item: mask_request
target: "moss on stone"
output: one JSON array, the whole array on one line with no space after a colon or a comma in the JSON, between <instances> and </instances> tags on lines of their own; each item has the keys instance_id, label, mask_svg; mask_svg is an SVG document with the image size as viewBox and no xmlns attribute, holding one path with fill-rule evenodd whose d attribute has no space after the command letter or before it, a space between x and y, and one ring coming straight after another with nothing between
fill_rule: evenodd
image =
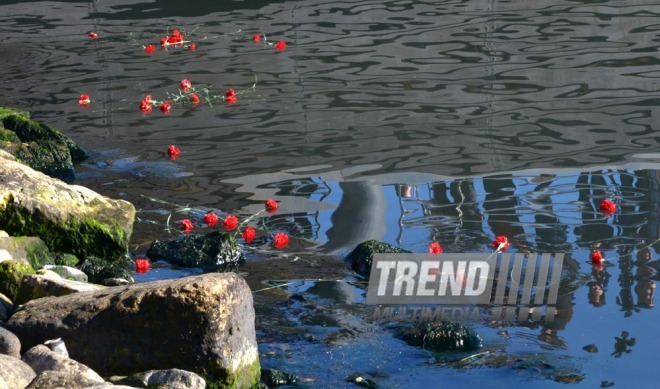
<instances>
[{"instance_id":1,"label":"moss on stone","mask_svg":"<svg viewBox=\"0 0 660 389\"><path fill-rule=\"evenodd\" d=\"M14 301L17 295L23 276L27 274L36 274L36 272L29 262L18 259L14 259L0 262L0 293L6 295L10 300Z\"/></svg>"},{"instance_id":2,"label":"moss on stone","mask_svg":"<svg viewBox=\"0 0 660 389\"><path fill-rule=\"evenodd\" d=\"M0 142L12 143L19 143L21 142L19 137L12 131L2 128L0 128ZM5 145L5 147L9 147L9 145Z\"/></svg>"},{"instance_id":3,"label":"moss on stone","mask_svg":"<svg viewBox=\"0 0 660 389\"><path fill-rule=\"evenodd\" d=\"M356 248L347 256L347 260L351 262L352 269L361 275L369 278L373 257L373 255L377 253L410 253L410 251L382 242L375 240L368 240L356 246Z\"/></svg>"},{"instance_id":4,"label":"moss on stone","mask_svg":"<svg viewBox=\"0 0 660 389\"><path fill-rule=\"evenodd\" d=\"M75 267L80 261L75 255L67 253L55 253L54 256L54 260L56 265L62 266L66 266Z\"/></svg>"},{"instance_id":5,"label":"moss on stone","mask_svg":"<svg viewBox=\"0 0 660 389\"><path fill-rule=\"evenodd\" d=\"M27 111L23 111L12 108L2 107L0 107L0 121L1 121L6 117L12 115L17 115L27 119L31 118L30 117L29 113Z\"/></svg>"},{"instance_id":6,"label":"moss on stone","mask_svg":"<svg viewBox=\"0 0 660 389\"><path fill-rule=\"evenodd\" d=\"M206 389L236 389L259 388L261 383L261 366L258 358L255 362L248 366L246 366L235 372L231 373L227 372L223 376L211 375L205 372L198 373L206 382Z\"/></svg>"}]
</instances>

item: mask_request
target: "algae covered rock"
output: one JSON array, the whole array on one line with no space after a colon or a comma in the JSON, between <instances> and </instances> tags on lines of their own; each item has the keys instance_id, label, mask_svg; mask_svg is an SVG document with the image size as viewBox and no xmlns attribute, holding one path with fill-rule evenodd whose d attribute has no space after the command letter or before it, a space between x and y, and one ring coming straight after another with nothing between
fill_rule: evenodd
<instances>
[{"instance_id":1,"label":"algae covered rock","mask_svg":"<svg viewBox=\"0 0 660 389\"><path fill-rule=\"evenodd\" d=\"M377 253L410 253L410 251L405 250L387 243L382 242L375 240L368 240L358 245L347 257L347 259L351 264L352 269L362 276L369 277L373 258L373 255Z\"/></svg>"},{"instance_id":2,"label":"algae covered rock","mask_svg":"<svg viewBox=\"0 0 660 389\"><path fill-rule=\"evenodd\" d=\"M410 345L422 348L433 352L456 351L469 351L478 349L482 347L482 339L477 333L462 324L454 322L439 321L437 322L415 322L411 324L404 324L403 327L399 328L396 335Z\"/></svg>"},{"instance_id":3,"label":"algae covered rock","mask_svg":"<svg viewBox=\"0 0 660 389\"><path fill-rule=\"evenodd\" d=\"M0 293L5 295L14 302L19 289L24 275L37 274L28 261L17 259L13 259L1 262L0 263Z\"/></svg>"},{"instance_id":4,"label":"algae covered rock","mask_svg":"<svg viewBox=\"0 0 660 389\"><path fill-rule=\"evenodd\" d=\"M58 131L38 122L31 120L28 115L19 111L13 111L4 108L0 112L0 148L5 150L32 168L53 177L72 182L75 178L73 163L84 160L87 156L84 150L69 138Z\"/></svg>"},{"instance_id":5,"label":"algae covered rock","mask_svg":"<svg viewBox=\"0 0 660 389\"><path fill-rule=\"evenodd\" d=\"M5 152L0 149L0 229L4 229L14 236L37 236L45 242L51 252L62 252L71 253L82 259L90 255L113 261L123 257L126 252L135 216L135 207L126 201L109 199L87 188L71 185L45 175L17 162Z\"/></svg>"},{"instance_id":6,"label":"algae covered rock","mask_svg":"<svg viewBox=\"0 0 660 389\"><path fill-rule=\"evenodd\" d=\"M46 265L51 265L55 263L54 259L45 243L40 238L34 237L10 237L6 238L0 239L0 250L5 250L10 254L12 258L19 259L25 259L31 264L34 269L39 269Z\"/></svg>"},{"instance_id":7,"label":"algae covered rock","mask_svg":"<svg viewBox=\"0 0 660 389\"><path fill-rule=\"evenodd\" d=\"M200 267L208 271L224 270L234 267L244 261L244 254L241 248L233 237L227 233L223 233L218 231L214 231L205 235L190 235L186 236L181 239L165 241L155 241L151 246L147 253L148 257L154 259L161 259L180 267Z\"/></svg>"},{"instance_id":8,"label":"algae covered rock","mask_svg":"<svg viewBox=\"0 0 660 389\"><path fill-rule=\"evenodd\" d=\"M97 257L90 256L86 258L82 265L81 264L80 269L88 278L88 282L99 284L105 284L103 280L112 279L124 279L131 283L135 283L128 266L128 262L121 260L111 263Z\"/></svg>"}]
</instances>

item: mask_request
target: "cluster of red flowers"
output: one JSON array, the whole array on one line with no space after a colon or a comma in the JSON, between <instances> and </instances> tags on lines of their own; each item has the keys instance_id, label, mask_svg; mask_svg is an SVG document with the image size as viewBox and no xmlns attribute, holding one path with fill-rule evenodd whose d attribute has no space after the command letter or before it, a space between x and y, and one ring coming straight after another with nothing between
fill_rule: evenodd
<instances>
[{"instance_id":1,"label":"cluster of red flowers","mask_svg":"<svg viewBox=\"0 0 660 389\"><path fill-rule=\"evenodd\" d=\"M162 47L166 47L170 45L174 45L178 44L182 45L184 42L184 37L180 32L178 29L174 29L171 35L164 37L160 40L160 44Z\"/></svg>"},{"instance_id":2,"label":"cluster of red flowers","mask_svg":"<svg viewBox=\"0 0 660 389\"><path fill-rule=\"evenodd\" d=\"M237 230L241 225L238 218L236 216L229 214L224 219L222 223L224 229L228 232ZM289 244L289 238L287 234L283 232L278 232L273 237L273 246L278 249L283 249ZM256 230L248 225L243 231L241 235L246 244L252 244L256 237ZM208 227L214 227L221 219L212 211L205 214L203 221ZM274 200L268 199L265 204L265 210L271 214L277 211L278 207L278 203ZM184 233L190 233L194 227L193 222L189 219L181 220L181 228ZM171 148L175 148L177 156L179 152L174 145L169 147L168 152Z\"/></svg>"}]
</instances>

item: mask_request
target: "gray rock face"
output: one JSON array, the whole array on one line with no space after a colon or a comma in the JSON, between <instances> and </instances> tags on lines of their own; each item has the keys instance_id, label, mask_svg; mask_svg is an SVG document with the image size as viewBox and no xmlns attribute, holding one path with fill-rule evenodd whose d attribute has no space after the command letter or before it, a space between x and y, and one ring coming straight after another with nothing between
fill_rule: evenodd
<instances>
[{"instance_id":1,"label":"gray rock face","mask_svg":"<svg viewBox=\"0 0 660 389\"><path fill-rule=\"evenodd\" d=\"M169 369L165 370L152 370L145 372L135 374L118 382L119 383L131 385L146 388L157 387L161 388L182 389L205 389L206 383L204 379L195 373L179 369Z\"/></svg>"},{"instance_id":2,"label":"gray rock face","mask_svg":"<svg viewBox=\"0 0 660 389\"><path fill-rule=\"evenodd\" d=\"M135 208L126 201L109 199L89 189L74 185L68 185L61 181L47 176L13 160L6 152L0 150L0 228L8 231L15 236L38 236L43 240L51 251L71 253L82 259L91 254L108 260L120 259L126 252L135 216Z\"/></svg>"},{"instance_id":3,"label":"gray rock face","mask_svg":"<svg viewBox=\"0 0 660 389\"><path fill-rule=\"evenodd\" d=\"M30 301L19 309L5 325L20 338L24 347L30 347L49 339L63 337L72 358L89 366L103 375L129 375L153 369L165 369L175 367L196 372L225 386L250 387L258 382L260 373L254 323L255 318L251 292L245 281L234 273L210 273L204 275L125 286L114 287L92 292L82 292L57 298L49 297Z\"/></svg>"},{"instance_id":4,"label":"gray rock face","mask_svg":"<svg viewBox=\"0 0 660 389\"><path fill-rule=\"evenodd\" d=\"M73 293L91 291L104 289L103 286L64 279L55 273L52 275L24 275L15 300L15 304L23 304L31 300L44 297L55 296L65 296Z\"/></svg>"},{"instance_id":5,"label":"gray rock face","mask_svg":"<svg viewBox=\"0 0 660 389\"><path fill-rule=\"evenodd\" d=\"M20 340L13 333L6 329L0 326L0 354L4 354L20 359L20 355L21 345Z\"/></svg>"},{"instance_id":6,"label":"gray rock face","mask_svg":"<svg viewBox=\"0 0 660 389\"><path fill-rule=\"evenodd\" d=\"M13 302L7 297L4 294L0 293L0 321L5 321L9 319L9 318L13 312Z\"/></svg>"},{"instance_id":7,"label":"gray rock face","mask_svg":"<svg viewBox=\"0 0 660 389\"><path fill-rule=\"evenodd\" d=\"M37 345L26 352L22 359L26 363L38 374L50 370L62 372L70 376L82 377L86 380L93 381L97 383L104 383L105 381L94 371L81 363L64 356L51 350L46 345Z\"/></svg>"},{"instance_id":8,"label":"gray rock face","mask_svg":"<svg viewBox=\"0 0 660 389\"><path fill-rule=\"evenodd\" d=\"M84 282L88 282L88 278L86 274L80 270L73 267L68 266L56 265L47 265L42 268L44 269L52 271L60 275L62 278L75 281Z\"/></svg>"},{"instance_id":9,"label":"gray rock face","mask_svg":"<svg viewBox=\"0 0 660 389\"><path fill-rule=\"evenodd\" d=\"M28 386L30 383L36 376L35 372L25 363L21 360L8 355L0 354L0 387L11 389L22 389Z\"/></svg>"},{"instance_id":10,"label":"gray rock face","mask_svg":"<svg viewBox=\"0 0 660 389\"><path fill-rule=\"evenodd\" d=\"M88 379L85 375L79 372L47 370L38 374L34 380L25 389L51 389L55 388L78 389L93 387L100 385L98 381Z\"/></svg>"}]
</instances>

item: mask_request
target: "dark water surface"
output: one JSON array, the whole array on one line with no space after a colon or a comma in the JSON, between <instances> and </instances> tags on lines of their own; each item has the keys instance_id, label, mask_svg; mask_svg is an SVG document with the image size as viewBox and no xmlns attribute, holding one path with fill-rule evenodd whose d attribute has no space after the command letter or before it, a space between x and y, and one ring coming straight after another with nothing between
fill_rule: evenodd
<instances>
[{"instance_id":1,"label":"dark water surface","mask_svg":"<svg viewBox=\"0 0 660 389\"><path fill-rule=\"evenodd\" d=\"M149 198L189 207L172 215L171 224L188 216L198 218L207 208L247 216L257 212L268 197L282 202L279 213L257 221L260 226L285 231L300 239L283 253L260 249L242 270L255 290L262 364L296 373L313 387L352 385L343 381L354 370L370 376L383 387L466 387L478 384L499 388L521 383L545 387L574 382L586 387L628 387L656 382L655 360L660 347L656 332L660 317L653 300L660 264L660 148L658 126L660 107L660 4L656 1L296 1L4 1L0 3L0 105L30 110L33 117L63 131L92 152L92 158L78 169L79 184L132 201L140 211L134 239L137 254L153 239L179 235L162 228L169 214L178 208ZM450 355L434 355L394 340L383 327L365 321L364 286L337 259L363 240L375 238L421 253L437 239L447 252L487 252L496 235L508 235L516 252L568 252L577 277L570 292L563 295L562 320L550 324L510 323L483 319L469 324L484 336L484 354L462 360ZM239 91L238 103L173 107L171 114L142 115L137 104L148 93L160 101L176 91L183 77L220 95L229 87ZM146 55L140 46L155 43L175 27L198 45L195 51L178 48ZM607 262L603 271L594 270L588 260L593 249L603 250ZM612 199L621 209L613 216L602 216L597 207L603 198ZM268 42L287 41L285 52L251 41L256 33L266 34ZM182 274L159 266L140 281ZM315 307L313 314L286 297L297 292ZM181 147L182 156L173 162L164 153L170 143ZM76 103L80 93L92 95L92 106L82 110ZM286 288L261 290L281 279L292 280ZM88 39L87 31L97 31L99 40ZM324 277L342 281L334 282L307 281ZM595 344L597 353L582 349Z\"/></svg>"}]
</instances>

